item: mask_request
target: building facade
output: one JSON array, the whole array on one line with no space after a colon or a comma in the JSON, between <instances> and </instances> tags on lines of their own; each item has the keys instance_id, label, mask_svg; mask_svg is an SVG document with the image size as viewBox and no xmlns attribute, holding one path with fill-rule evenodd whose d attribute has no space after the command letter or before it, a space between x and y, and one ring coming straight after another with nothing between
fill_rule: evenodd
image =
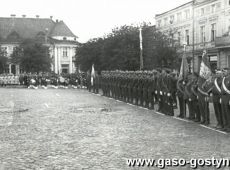
<instances>
[{"instance_id":1,"label":"building facade","mask_svg":"<svg viewBox=\"0 0 230 170\"><path fill-rule=\"evenodd\" d=\"M36 18L28 18L24 15L21 17L16 17L15 15L11 15L11 17L4 18L0 18L0 45L2 50L6 52L7 57L10 57L16 47L20 45L23 40L28 39L40 38L43 44L49 47L50 55L52 60L51 67L51 71L52 71L58 74L63 73L74 73L76 70L75 61L74 63L75 58L75 54L77 45L78 45L77 38L63 21L53 21L52 18L40 18L37 15ZM15 65L14 63L9 63L7 69L4 71L7 73L19 74L19 73L24 71L20 69L19 65Z\"/></svg>"},{"instance_id":2,"label":"building facade","mask_svg":"<svg viewBox=\"0 0 230 170\"><path fill-rule=\"evenodd\" d=\"M229 35L230 25L230 0L194 0L189 2L171 10L161 14L155 16L156 21L156 25L158 29L166 33L172 32L174 35L174 39L180 47L186 44L186 54L190 60L192 68L195 72L199 72L199 69L202 55L204 48L207 51L212 69L222 69L230 66L230 39ZM183 53L183 48L180 48L179 52ZM174 22L171 21L171 18L174 18Z\"/></svg>"}]
</instances>

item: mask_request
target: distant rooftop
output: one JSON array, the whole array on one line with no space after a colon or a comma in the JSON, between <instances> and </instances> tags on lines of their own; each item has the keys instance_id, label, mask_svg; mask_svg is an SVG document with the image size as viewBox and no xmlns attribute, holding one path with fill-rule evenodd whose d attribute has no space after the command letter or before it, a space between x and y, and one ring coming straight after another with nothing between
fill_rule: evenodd
<instances>
[{"instance_id":1,"label":"distant rooftop","mask_svg":"<svg viewBox=\"0 0 230 170\"><path fill-rule=\"evenodd\" d=\"M162 15L166 14L167 13L175 10L182 7L187 5L191 3L193 3L193 1L190 1L186 3L176 7L172 9L167 11L160 14L156 14L156 17Z\"/></svg>"},{"instance_id":2,"label":"distant rooftop","mask_svg":"<svg viewBox=\"0 0 230 170\"><path fill-rule=\"evenodd\" d=\"M49 36L47 37L61 36L72 37L77 38L63 21L59 21L57 20L56 22L52 20L52 17L48 18L40 18L37 14L36 18L28 18L24 15L21 17L16 17L16 15L11 15L11 17L0 17L0 40L9 40L12 38L20 39L35 38L37 35L42 34Z\"/></svg>"}]
</instances>

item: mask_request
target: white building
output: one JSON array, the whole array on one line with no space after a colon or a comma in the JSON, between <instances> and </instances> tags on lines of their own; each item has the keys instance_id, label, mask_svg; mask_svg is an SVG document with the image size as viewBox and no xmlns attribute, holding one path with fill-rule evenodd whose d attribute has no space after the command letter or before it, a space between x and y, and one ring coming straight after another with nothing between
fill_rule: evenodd
<instances>
[{"instance_id":1,"label":"white building","mask_svg":"<svg viewBox=\"0 0 230 170\"><path fill-rule=\"evenodd\" d=\"M64 73L73 73L77 70L74 62L76 49L78 42L76 41L77 37L72 32L63 21L53 21L52 18L40 18L37 15L36 18L28 18L24 15L21 17L16 17L15 15L11 15L11 17L4 18L0 18L0 45L2 49L6 51L8 58L12 54L15 47L20 45L21 42L26 39L32 39L38 37L44 39L44 44L50 47L50 56L52 59L51 70L57 74ZM6 72L17 74L21 73L18 65L14 65L13 63L9 63L9 69L6 69Z\"/></svg>"}]
</instances>

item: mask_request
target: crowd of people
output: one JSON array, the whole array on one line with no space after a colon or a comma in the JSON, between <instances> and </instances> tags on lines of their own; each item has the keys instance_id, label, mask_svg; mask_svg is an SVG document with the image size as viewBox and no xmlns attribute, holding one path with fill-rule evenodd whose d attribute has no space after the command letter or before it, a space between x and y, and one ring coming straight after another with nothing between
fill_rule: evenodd
<instances>
[{"instance_id":1,"label":"crowd of people","mask_svg":"<svg viewBox=\"0 0 230 170\"><path fill-rule=\"evenodd\" d=\"M29 88L37 89L40 87L45 89L50 88L85 88L86 86L86 80L85 75L84 73L68 74L60 74L62 75L47 73L33 74L29 73L31 74L24 73L24 74L17 75L9 74L1 74L0 77L0 86L2 87L19 86Z\"/></svg>"},{"instance_id":2,"label":"crowd of people","mask_svg":"<svg viewBox=\"0 0 230 170\"><path fill-rule=\"evenodd\" d=\"M100 76L98 75L94 76L93 85L88 78L87 88L94 93L98 93L100 87L102 90L102 95L114 98L118 100L152 109L157 106L156 110L170 116L174 116L174 111L178 106L179 112L178 118L187 118L193 121L206 125L210 125L210 104L213 104L215 114L217 122L216 128L230 133L230 72L225 70L221 71L217 71L207 80L200 78L199 74L195 73L190 73L185 77L180 77L177 73L166 70L155 70L151 71L102 71ZM185 113L187 109L189 113Z\"/></svg>"}]
</instances>

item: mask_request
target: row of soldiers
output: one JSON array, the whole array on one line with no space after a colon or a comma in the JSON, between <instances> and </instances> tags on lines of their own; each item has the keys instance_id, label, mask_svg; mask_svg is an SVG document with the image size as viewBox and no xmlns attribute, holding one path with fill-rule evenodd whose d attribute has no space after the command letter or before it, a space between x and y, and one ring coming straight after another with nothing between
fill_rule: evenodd
<instances>
[{"instance_id":1,"label":"row of soldiers","mask_svg":"<svg viewBox=\"0 0 230 170\"><path fill-rule=\"evenodd\" d=\"M177 105L176 94L176 73L169 72L168 70L164 70L161 72L154 70L152 71L102 71L101 76L95 76L94 80L95 84L91 87L94 92L98 92L99 85L101 87L103 95L115 98L115 99L141 106L151 109L154 109L154 105L158 102L158 111L165 113L164 114L174 116L174 109Z\"/></svg>"},{"instance_id":2,"label":"row of soldiers","mask_svg":"<svg viewBox=\"0 0 230 170\"><path fill-rule=\"evenodd\" d=\"M30 88L36 88L39 86L41 86L45 88L49 85L56 88L61 87L59 86L63 87L68 88L66 87L71 86L75 88L81 88L85 87L85 77L83 73L79 74L64 74L60 75L47 73L35 74L29 74L25 73L23 74L18 75L6 74L1 74L0 77L0 85L3 86L19 85L24 86Z\"/></svg>"},{"instance_id":3,"label":"row of soldiers","mask_svg":"<svg viewBox=\"0 0 230 170\"><path fill-rule=\"evenodd\" d=\"M186 105L188 106L189 114L189 118L195 121L205 125L210 125L210 103L213 103L214 110L217 122L216 128L230 133L230 76L229 71L216 71L216 73L211 76L207 79L204 79L195 73L189 75L184 79L182 78L178 80L177 84L179 104L180 106L180 113L179 117L184 118L186 115Z\"/></svg>"},{"instance_id":4,"label":"row of soldiers","mask_svg":"<svg viewBox=\"0 0 230 170\"><path fill-rule=\"evenodd\" d=\"M230 132L230 77L229 72L221 72L219 71L214 74L207 80L203 79L196 73L189 74L185 77L180 77L177 73L171 72L168 70L155 70L151 71L102 71L100 76L96 74L93 78L88 75L88 89L98 94L100 87L104 96L115 98L115 99L152 109L157 106L156 110L167 115L174 116L174 109L177 108L177 100L179 104L179 113L178 117L183 118L187 118L193 121L206 125L210 124L210 104L212 101L217 122L216 128L229 132ZM189 113L185 113L187 109Z\"/></svg>"}]
</instances>

